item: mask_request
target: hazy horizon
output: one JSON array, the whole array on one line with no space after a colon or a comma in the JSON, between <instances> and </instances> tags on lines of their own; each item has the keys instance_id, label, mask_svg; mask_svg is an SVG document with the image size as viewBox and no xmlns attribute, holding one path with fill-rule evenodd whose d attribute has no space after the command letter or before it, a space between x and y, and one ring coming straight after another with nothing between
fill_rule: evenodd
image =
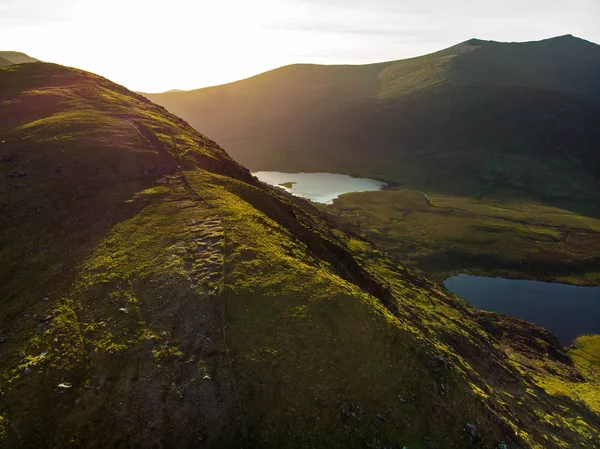
<instances>
[{"instance_id":1,"label":"hazy horizon","mask_svg":"<svg viewBox=\"0 0 600 449\"><path fill-rule=\"evenodd\" d=\"M176 89L188 90L235 81L282 66L295 63L338 64L360 64L401 59L422 55L445 48L474 37L487 40L508 41L533 41L569 34L594 42L600 42L600 3L595 0L578 0L566 7L563 2L533 0L523 4L514 0L502 2L459 0L450 5L440 0L423 2L384 0L370 1L260 0L250 3L234 0L215 3L174 0L168 3L153 0L121 2L110 0L100 3L84 0L56 0L49 5L41 0L0 0L0 42L4 50L20 51L39 59L92 71L137 91L160 92Z\"/></svg>"}]
</instances>

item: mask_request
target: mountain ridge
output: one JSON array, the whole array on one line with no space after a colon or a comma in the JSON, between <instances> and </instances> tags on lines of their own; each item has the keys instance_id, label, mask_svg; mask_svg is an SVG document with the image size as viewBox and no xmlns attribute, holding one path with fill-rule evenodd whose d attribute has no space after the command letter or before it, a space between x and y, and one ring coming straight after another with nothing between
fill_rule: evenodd
<instances>
[{"instance_id":1,"label":"mountain ridge","mask_svg":"<svg viewBox=\"0 0 600 449\"><path fill-rule=\"evenodd\" d=\"M503 45L532 45L541 46L558 42L568 44L566 45L581 44L588 45L598 51L599 45L591 41L569 34L539 40L506 42L502 41L480 39L475 37L471 38L442 50L435 52L397 60L389 60L364 64L329 64L307 63L296 63L290 64L276 68L232 82L222 84L184 90L174 89L159 93L152 93L138 92L143 95L182 94L227 86L254 79L258 77L280 71L287 71L295 68L310 67L336 68L349 67L361 67L388 66L399 62L415 60L445 52L454 49L464 47L473 47L498 44Z\"/></svg>"},{"instance_id":2,"label":"mountain ridge","mask_svg":"<svg viewBox=\"0 0 600 449\"><path fill-rule=\"evenodd\" d=\"M186 119L197 128L202 128L225 146L237 160L254 170L305 171L332 171L376 178L403 184L415 190L425 190L478 197L504 191L542 198L585 198L591 206L596 200L599 166L596 149L600 136L595 125L600 115L600 46L577 38L567 37L516 44L471 40L429 55L398 61L358 66L293 65L230 84L186 92L146 96Z\"/></svg>"}]
</instances>

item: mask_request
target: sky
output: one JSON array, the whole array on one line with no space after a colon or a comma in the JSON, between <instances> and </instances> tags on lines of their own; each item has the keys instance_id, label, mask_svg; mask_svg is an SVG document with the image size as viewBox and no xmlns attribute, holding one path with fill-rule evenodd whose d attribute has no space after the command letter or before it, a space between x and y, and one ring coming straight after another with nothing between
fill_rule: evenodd
<instances>
[{"instance_id":1,"label":"sky","mask_svg":"<svg viewBox=\"0 0 600 449\"><path fill-rule=\"evenodd\" d=\"M473 37L503 41L528 41L569 34L600 43L600 0L383 0L51 0L0 0L0 50L20 51L42 60L79 68L99 74L136 91L157 92L173 89L191 89L230 82L291 63L359 64L408 58L443 49Z\"/></svg>"}]
</instances>

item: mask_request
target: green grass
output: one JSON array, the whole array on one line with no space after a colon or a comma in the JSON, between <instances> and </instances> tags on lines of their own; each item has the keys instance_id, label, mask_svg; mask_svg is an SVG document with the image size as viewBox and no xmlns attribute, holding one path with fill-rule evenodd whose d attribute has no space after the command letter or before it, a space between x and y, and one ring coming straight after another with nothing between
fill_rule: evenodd
<instances>
[{"instance_id":1,"label":"green grass","mask_svg":"<svg viewBox=\"0 0 600 449\"><path fill-rule=\"evenodd\" d=\"M374 247L370 242L335 226L325 214L307 202L258 183L215 144L173 116L120 87L93 75L52 65L34 64L0 70L1 100L12 106L0 122L0 208L0 270L2 361L0 368L0 444L9 447L335 447L435 447L496 448L501 441L526 447L576 447L598 437L600 418L593 405L592 380L583 377L551 335L527 323L475 310ZM480 437L472 442L464 429L467 424L475 425ZM39 97L39 109L28 107Z\"/></svg>"},{"instance_id":2,"label":"green grass","mask_svg":"<svg viewBox=\"0 0 600 449\"><path fill-rule=\"evenodd\" d=\"M203 379L209 375L226 382L227 372L214 376L221 359L221 311L214 299L222 287L222 230L218 214L207 208L176 174L176 165L186 160L201 161L212 170L246 175L219 147L158 107L95 75L54 65L34 64L1 70L3 115L0 125L2 233L0 251L3 306L0 310L0 333L8 341L2 345L1 391L2 438L9 447L118 447L124 444L157 445L171 428L188 428L172 438L184 444L184 439L206 438L208 428L219 423L215 410L227 410L226 399L217 408L216 385ZM67 382L73 387L60 394L56 385ZM193 405L194 416L183 412Z\"/></svg>"},{"instance_id":3,"label":"green grass","mask_svg":"<svg viewBox=\"0 0 600 449\"><path fill-rule=\"evenodd\" d=\"M365 433L386 441L422 446L424 435L433 440L465 442L461 424L456 424L456 416L447 416L443 413L454 400L462 403L465 414L473 419L485 419L476 397L455 373L422 372L422 364L429 363L430 355L411 323L395 316L355 285L341 279L331 264L308 257L320 239L313 235L299 242L285 225L285 214L277 220L260 212L274 202L271 193L225 178L212 179L199 172L191 172L187 174L196 189L223 214L227 235L225 292L229 343L232 353L234 371L239 379L243 405L241 411L251 438L264 441L268 446L359 447L364 443L359 435ZM443 397L426 386L440 381L440 375L447 381L448 397ZM437 425L432 427L426 411L434 408L440 415ZM397 396L410 397L415 394L420 398L405 406ZM339 416L348 413L347 423L340 422ZM308 228L303 232L314 233L320 230ZM406 351L394 351L393 347L404 347Z\"/></svg>"},{"instance_id":4,"label":"green grass","mask_svg":"<svg viewBox=\"0 0 600 449\"><path fill-rule=\"evenodd\" d=\"M253 407L246 409L248 426L263 437L282 434L273 429L289 428L289 418L280 403L292 404L299 421L294 424L286 441L293 436L318 447L335 445L345 440L332 420L328 435L303 428L301 423L313 423L319 429L321 420L332 419L334 403L343 404L338 395L329 398L316 410L310 392L320 392L318 397L343 385L349 386L344 396L365 412L366 427L361 432L374 427L375 420L368 421L369 414L389 413L395 423L394 430L380 423L390 441L403 434L409 438L399 440L419 446L429 440L452 439L465 445L464 435L448 433L458 425L452 416L444 417L450 403L460 403L463 411L475 406L467 415L484 423L485 419L476 408L477 403L493 404L509 427L518 428L521 441L532 447L543 447L546 436L558 422L565 430L553 435L559 447L568 447L583 424L585 435L597 435L593 416L574 402L562 402L559 408L553 392L544 390L545 382L559 380L572 374L569 365L552 359L557 343L548 333L528 339L538 331L516 320L506 323L482 312L481 320L495 322L494 326L507 327L506 335L521 335L523 339L489 341L486 333L472 323L473 314L458 301L446 297L439 289L391 262L365 242L335 232L335 239L342 239L368 273L392 290L397 306L393 314L357 291L351 296L353 285L345 285L343 297L331 287L340 282L331 264L313 267L300 254L317 251L315 240L306 237L300 241L290 237L299 233L285 218L285 214L265 217L272 195L224 178L211 181L203 176L188 174L194 187L220 185L205 197L223 212L227 231L226 297L229 320L229 340L236 349L234 367L241 379L263 379L271 386L280 373L287 373L279 391L257 387L252 380L242 381L243 391L251 391ZM410 407L398 406L387 394L396 388L402 398L426 391L441 372L451 398L440 395L422 397ZM432 352L443 354L451 361L449 371L423 370L414 364L416 357L428 366ZM365 366L351 364L383 355L372 345L383 337L385 358ZM443 436L431 428L426 410L436 410L438 430L444 429ZM505 385L506 376L513 376L526 385L515 388ZM333 238L318 222L313 222L312 231L324 232L322 237ZM412 348L410 355L395 354L392 347ZM378 379L375 385L386 384L383 390L364 384L366 379ZM356 374L350 378L331 373L331 369ZM537 383L524 380L533 374L539 376ZM380 327L379 336L369 334L370 329ZM534 413L550 417L540 423ZM539 359L530 357L532 347L535 354L545 354ZM255 431L257 415L263 420ZM286 284L286 295L278 294ZM578 425L578 414L586 415ZM370 344L361 346L364 336ZM334 329L344 329L343 337ZM531 412L532 419L521 420Z\"/></svg>"},{"instance_id":5,"label":"green grass","mask_svg":"<svg viewBox=\"0 0 600 449\"><path fill-rule=\"evenodd\" d=\"M600 382L600 336L596 335L588 335L580 337L574 342L569 351L571 357L584 375L589 378L597 382Z\"/></svg>"},{"instance_id":6,"label":"green grass","mask_svg":"<svg viewBox=\"0 0 600 449\"><path fill-rule=\"evenodd\" d=\"M419 270L430 278L439 281L459 272L543 280L588 285L600 285L600 263L597 257L600 246L600 220L567 210L549 206L530 200L482 198L478 199L454 196L430 194L431 204L426 201L422 193L396 188L380 192L355 193L344 195L325 209L357 232L374 241L380 248Z\"/></svg>"}]
</instances>

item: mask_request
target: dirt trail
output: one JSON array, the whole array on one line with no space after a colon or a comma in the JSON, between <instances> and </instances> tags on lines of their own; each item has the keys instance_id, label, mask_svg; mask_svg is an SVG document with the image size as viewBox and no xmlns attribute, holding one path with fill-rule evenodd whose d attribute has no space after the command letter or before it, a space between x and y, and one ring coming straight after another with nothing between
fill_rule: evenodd
<instances>
[{"instance_id":1,"label":"dirt trail","mask_svg":"<svg viewBox=\"0 0 600 449\"><path fill-rule=\"evenodd\" d=\"M176 168L172 157L161 141L151 132L144 126L130 119L125 119L140 135L148 144L156 150L160 158L160 169L158 174L170 174L174 172Z\"/></svg>"}]
</instances>

